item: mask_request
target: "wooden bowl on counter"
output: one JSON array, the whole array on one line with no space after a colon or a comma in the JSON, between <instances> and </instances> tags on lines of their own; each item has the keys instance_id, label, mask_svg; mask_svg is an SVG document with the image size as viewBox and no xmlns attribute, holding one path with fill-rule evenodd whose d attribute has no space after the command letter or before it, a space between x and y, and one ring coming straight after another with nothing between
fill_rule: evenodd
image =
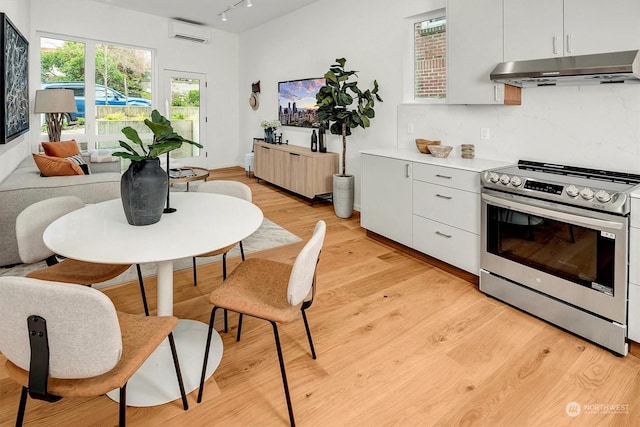
<instances>
[{"instance_id":1,"label":"wooden bowl on counter","mask_svg":"<svg viewBox=\"0 0 640 427\"><path fill-rule=\"evenodd\" d=\"M441 145L441 141L437 141L424 139L416 139L416 145L419 151L424 154L428 154L430 153L429 146L437 145Z\"/></svg>"}]
</instances>

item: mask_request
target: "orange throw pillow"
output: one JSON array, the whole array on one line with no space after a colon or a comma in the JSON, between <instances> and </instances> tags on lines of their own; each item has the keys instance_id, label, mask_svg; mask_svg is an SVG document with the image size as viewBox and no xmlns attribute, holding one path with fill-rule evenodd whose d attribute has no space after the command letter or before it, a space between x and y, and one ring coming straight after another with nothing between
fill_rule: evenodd
<instances>
[{"instance_id":1,"label":"orange throw pillow","mask_svg":"<svg viewBox=\"0 0 640 427\"><path fill-rule=\"evenodd\" d=\"M50 142L42 142L42 145L44 152L47 156L51 156L64 158L69 157L76 155L81 154L78 146L76 140L68 140L70 141Z\"/></svg>"},{"instance_id":2,"label":"orange throw pillow","mask_svg":"<svg viewBox=\"0 0 640 427\"><path fill-rule=\"evenodd\" d=\"M56 176L84 175L82 168L78 165L71 161L63 158L46 156L47 155L33 154L33 158L43 177Z\"/></svg>"}]
</instances>

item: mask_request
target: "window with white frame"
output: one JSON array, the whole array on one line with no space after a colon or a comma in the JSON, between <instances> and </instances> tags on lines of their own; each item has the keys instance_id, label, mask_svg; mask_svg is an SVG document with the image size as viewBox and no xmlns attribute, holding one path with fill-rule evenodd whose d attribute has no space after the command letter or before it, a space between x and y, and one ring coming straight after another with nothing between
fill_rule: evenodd
<instances>
[{"instance_id":1,"label":"window with white frame","mask_svg":"<svg viewBox=\"0 0 640 427\"><path fill-rule=\"evenodd\" d=\"M442 15L436 17L424 19L414 24L414 96L417 100L421 98L434 99L447 98L447 32L446 17Z\"/></svg>"},{"instance_id":2,"label":"window with white frame","mask_svg":"<svg viewBox=\"0 0 640 427\"><path fill-rule=\"evenodd\" d=\"M446 98L446 18L443 11L435 16L431 15L414 23L413 29L414 49L414 99L441 99Z\"/></svg>"},{"instance_id":3,"label":"window with white frame","mask_svg":"<svg viewBox=\"0 0 640 427\"><path fill-rule=\"evenodd\" d=\"M134 127L142 134L150 133L142 121L150 116L152 109L152 65L153 55L150 49L110 44L102 42L70 40L63 38L42 36L40 40L41 48L41 85L43 89L60 88L73 90L77 111L66 114L63 126L63 138L73 138L78 141L82 149L118 147L118 139L122 139L121 129L126 126ZM46 137L46 129L42 128L42 135Z\"/></svg>"}]
</instances>

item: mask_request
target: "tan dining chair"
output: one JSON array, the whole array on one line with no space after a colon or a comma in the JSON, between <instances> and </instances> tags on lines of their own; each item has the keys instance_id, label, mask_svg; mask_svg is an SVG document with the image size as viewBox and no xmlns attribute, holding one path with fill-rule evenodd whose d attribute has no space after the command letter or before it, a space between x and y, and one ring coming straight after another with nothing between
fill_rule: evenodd
<instances>
[{"instance_id":1,"label":"tan dining chair","mask_svg":"<svg viewBox=\"0 0 640 427\"><path fill-rule=\"evenodd\" d=\"M326 223L320 219L316 225L312 236L299 253L293 265L265 259L253 258L247 260L234 269L225 282L211 292L209 299L213 306L210 318L207 341L198 396L198 403L202 398L208 355L216 311L221 308L240 313L240 319L237 338L239 342L243 314L266 320L272 325L291 426L295 424L277 324L289 323L299 318L301 313L310 347L312 358L317 359L305 311L312 305L316 289L316 270L326 231Z\"/></svg>"},{"instance_id":2,"label":"tan dining chair","mask_svg":"<svg viewBox=\"0 0 640 427\"><path fill-rule=\"evenodd\" d=\"M28 395L33 399L55 402L63 398L100 396L119 388L119 426L126 426L126 386L129 379L165 339L168 338L173 358L177 380L181 393L183 410L188 410L188 405L172 332L178 321L174 316L143 316L117 312L112 302L105 294L93 288L58 282L50 282L31 278L6 276L0 278L0 352L7 358L6 369L8 377L22 387L15 426L23 425Z\"/></svg>"},{"instance_id":3,"label":"tan dining chair","mask_svg":"<svg viewBox=\"0 0 640 427\"><path fill-rule=\"evenodd\" d=\"M238 181L226 180L216 180L212 181L207 181L203 183L198 187L197 191L232 196L252 202L252 193L250 187L245 184ZM193 265L193 272L194 286L197 286L197 276L196 257L208 257L222 255L223 281L227 279L227 269L226 258L229 251L239 244L242 262L246 260L242 241L232 244L223 248L193 257L192 261ZM228 321L227 312L225 309L224 314L224 331L228 332Z\"/></svg>"},{"instance_id":4,"label":"tan dining chair","mask_svg":"<svg viewBox=\"0 0 640 427\"><path fill-rule=\"evenodd\" d=\"M20 259L23 263L28 264L45 260L48 267L37 270L26 275L29 277L44 280L85 285L89 286L110 280L120 275L130 268L132 264L111 264L95 263L69 259L59 261L57 256L44 244L43 235L46 228L53 222L64 215L85 206L83 201L79 198L74 196L62 196L39 201L29 206L22 211L16 219L16 235ZM149 312L140 265L136 264L139 285L145 313L148 317Z\"/></svg>"}]
</instances>

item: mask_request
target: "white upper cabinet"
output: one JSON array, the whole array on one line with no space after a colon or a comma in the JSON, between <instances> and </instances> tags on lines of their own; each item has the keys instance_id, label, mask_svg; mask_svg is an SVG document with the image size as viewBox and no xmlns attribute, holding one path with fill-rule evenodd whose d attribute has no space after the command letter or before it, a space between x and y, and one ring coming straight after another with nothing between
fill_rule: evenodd
<instances>
[{"instance_id":1,"label":"white upper cabinet","mask_svg":"<svg viewBox=\"0 0 640 427\"><path fill-rule=\"evenodd\" d=\"M533 3L529 0L504 0L504 61L512 61L563 56L563 0L538 0Z\"/></svg>"},{"instance_id":2,"label":"white upper cabinet","mask_svg":"<svg viewBox=\"0 0 640 427\"><path fill-rule=\"evenodd\" d=\"M504 85L491 82L489 76L496 64L503 61L503 33L502 0L448 0L446 12L447 20L447 103L452 104L504 104Z\"/></svg>"},{"instance_id":3,"label":"white upper cabinet","mask_svg":"<svg viewBox=\"0 0 640 427\"><path fill-rule=\"evenodd\" d=\"M640 49L640 0L612 0L604 2L600 0L564 0L565 55L579 55Z\"/></svg>"},{"instance_id":4,"label":"white upper cabinet","mask_svg":"<svg viewBox=\"0 0 640 427\"><path fill-rule=\"evenodd\" d=\"M616 0L605 2L598 0L539 0L535 2L520 0L504 0L504 61L509 61L547 58L557 56L569 56L640 49L640 0Z\"/></svg>"}]
</instances>

